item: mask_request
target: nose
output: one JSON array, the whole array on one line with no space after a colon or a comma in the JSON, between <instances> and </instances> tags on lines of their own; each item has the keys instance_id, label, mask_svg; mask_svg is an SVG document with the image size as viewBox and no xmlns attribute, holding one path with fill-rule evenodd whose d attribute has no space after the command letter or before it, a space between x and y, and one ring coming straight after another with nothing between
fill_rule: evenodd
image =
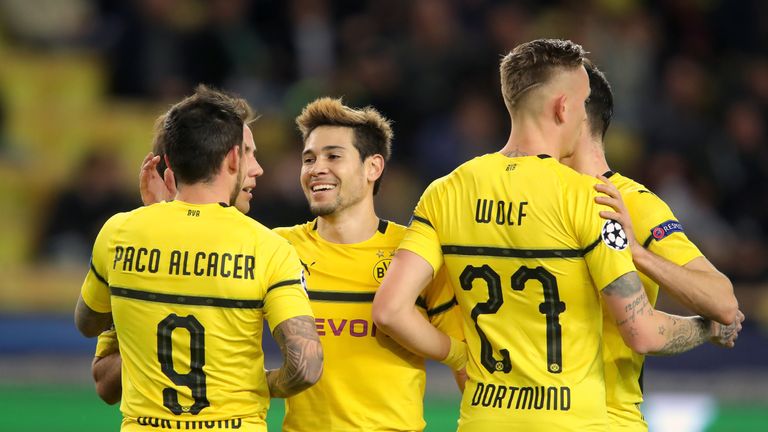
<instances>
[{"instance_id":1,"label":"nose","mask_svg":"<svg viewBox=\"0 0 768 432\"><path fill-rule=\"evenodd\" d=\"M257 177L261 176L264 172L263 168L261 166L258 162L258 161L254 159L254 162L249 173L252 177Z\"/></svg>"},{"instance_id":2,"label":"nose","mask_svg":"<svg viewBox=\"0 0 768 432\"><path fill-rule=\"evenodd\" d=\"M311 176L316 176L318 175L327 173L327 168L325 164L320 160L316 160L309 168L307 173Z\"/></svg>"}]
</instances>

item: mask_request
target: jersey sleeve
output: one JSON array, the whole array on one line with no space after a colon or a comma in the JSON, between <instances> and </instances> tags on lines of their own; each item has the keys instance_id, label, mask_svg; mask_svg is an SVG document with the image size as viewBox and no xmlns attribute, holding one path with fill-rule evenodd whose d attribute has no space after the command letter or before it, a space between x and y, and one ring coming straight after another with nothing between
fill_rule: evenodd
<instances>
[{"instance_id":1,"label":"jersey sleeve","mask_svg":"<svg viewBox=\"0 0 768 432\"><path fill-rule=\"evenodd\" d=\"M109 272L110 264L109 260L110 252L113 247L110 243L116 229L122 222L126 216L125 212L114 216L107 221L98 234L93 247L89 270L81 288L81 294L84 301L87 306L96 312L105 313L111 312L109 284Z\"/></svg>"},{"instance_id":2,"label":"jersey sleeve","mask_svg":"<svg viewBox=\"0 0 768 432\"><path fill-rule=\"evenodd\" d=\"M577 240L582 251L594 284L600 291L619 277L636 270L633 264L627 237L619 223L601 218L598 212L611 209L606 206L596 204L594 200L598 193L594 189L595 180L590 181L583 177L582 181L571 184L564 196L566 212L570 212L569 220L575 221L571 228L575 231Z\"/></svg>"},{"instance_id":3,"label":"jersey sleeve","mask_svg":"<svg viewBox=\"0 0 768 432\"><path fill-rule=\"evenodd\" d=\"M267 286L264 298L264 314L271 331L284 320L304 315L314 316L310 307L303 270L296 252L285 240L280 239L268 263L267 272Z\"/></svg>"},{"instance_id":4,"label":"jersey sleeve","mask_svg":"<svg viewBox=\"0 0 768 432\"><path fill-rule=\"evenodd\" d=\"M101 333L98 337L97 342L95 353L95 357L104 357L119 351L119 346L116 332L114 329L110 329Z\"/></svg>"},{"instance_id":5,"label":"jersey sleeve","mask_svg":"<svg viewBox=\"0 0 768 432\"><path fill-rule=\"evenodd\" d=\"M444 333L460 340L464 340L464 336L462 324L462 317L458 305L456 297L448 279L448 273L444 265L437 272L431 284L427 287L423 293L425 299L426 311L429 321L437 328Z\"/></svg>"},{"instance_id":6,"label":"jersey sleeve","mask_svg":"<svg viewBox=\"0 0 768 432\"><path fill-rule=\"evenodd\" d=\"M399 249L405 249L417 254L426 260L433 267L433 276L437 274L437 270L441 268L443 264L443 257L437 229L439 221L440 209L438 202L439 186L438 182L433 182L424 192L417 205L408 227L405 235L399 246Z\"/></svg>"},{"instance_id":7,"label":"jersey sleeve","mask_svg":"<svg viewBox=\"0 0 768 432\"><path fill-rule=\"evenodd\" d=\"M703 256L699 249L692 243L686 235L682 226L666 203L653 193L644 190L631 192L623 196L632 219L636 238L641 244L652 252L678 265L685 265L695 258Z\"/></svg>"}]
</instances>

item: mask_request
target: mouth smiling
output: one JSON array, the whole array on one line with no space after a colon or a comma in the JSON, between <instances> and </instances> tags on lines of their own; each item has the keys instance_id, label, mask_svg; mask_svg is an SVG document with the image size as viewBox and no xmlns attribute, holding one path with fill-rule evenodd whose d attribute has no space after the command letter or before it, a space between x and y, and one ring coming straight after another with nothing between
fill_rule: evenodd
<instances>
[{"instance_id":1,"label":"mouth smiling","mask_svg":"<svg viewBox=\"0 0 768 432\"><path fill-rule=\"evenodd\" d=\"M314 184L311 184L310 187L311 192L316 193L318 193L333 190L336 188L336 184L322 183L318 183Z\"/></svg>"}]
</instances>

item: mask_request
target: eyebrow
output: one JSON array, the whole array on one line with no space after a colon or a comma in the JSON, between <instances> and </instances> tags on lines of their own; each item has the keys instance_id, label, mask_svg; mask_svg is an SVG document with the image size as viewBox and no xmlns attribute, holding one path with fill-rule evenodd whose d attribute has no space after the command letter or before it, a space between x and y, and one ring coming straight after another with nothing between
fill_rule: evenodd
<instances>
[{"instance_id":1,"label":"eyebrow","mask_svg":"<svg viewBox=\"0 0 768 432\"><path fill-rule=\"evenodd\" d=\"M321 152L326 151L341 150L345 150L345 147L336 145L329 145L320 149ZM311 150L307 149L302 152L302 156L303 155L310 153L315 153Z\"/></svg>"}]
</instances>

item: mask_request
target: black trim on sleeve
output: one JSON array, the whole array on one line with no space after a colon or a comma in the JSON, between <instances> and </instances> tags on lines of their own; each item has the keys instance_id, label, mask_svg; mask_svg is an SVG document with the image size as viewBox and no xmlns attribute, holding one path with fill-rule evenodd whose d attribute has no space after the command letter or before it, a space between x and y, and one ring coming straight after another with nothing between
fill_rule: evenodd
<instances>
[{"instance_id":1,"label":"black trim on sleeve","mask_svg":"<svg viewBox=\"0 0 768 432\"><path fill-rule=\"evenodd\" d=\"M650 234L643 244L643 248L648 248L654 238L653 234Z\"/></svg>"},{"instance_id":2,"label":"black trim on sleeve","mask_svg":"<svg viewBox=\"0 0 768 432\"><path fill-rule=\"evenodd\" d=\"M120 287L111 286L110 291L113 296L145 301L195 306L206 306L226 308L245 309L258 309L262 308L264 304L264 300L252 300L221 298L215 297L193 296L178 294L165 294L132 289Z\"/></svg>"},{"instance_id":3,"label":"black trim on sleeve","mask_svg":"<svg viewBox=\"0 0 768 432\"><path fill-rule=\"evenodd\" d=\"M104 285L109 286L108 282L105 278L101 276L95 268L92 261L91 260L90 265L91 270L97 279L104 284Z\"/></svg>"},{"instance_id":4,"label":"black trim on sleeve","mask_svg":"<svg viewBox=\"0 0 768 432\"><path fill-rule=\"evenodd\" d=\"M413 220L423 223L434 229L434 227L429 220L426 219L421 217L414 214L413 217L412 215Z\"/></svg>"},{"instance_id":5,"label":"black trim on sleeve","mask_svg":"<svg viewBox=\"0 0 768 432\"><path fill-rule=\"evenodd\" d=\"M585 255L595 248L602 240L602 237L598 237L598 239L596 240L586 248L583 251L583 255Z\"/></svg>"},{"instance_id":6,"label":"black trim on sleeve","mask_svg":"<svg viewBox=\"0 0 768 432\"><path fill-rule=\"evenodd\" d=\"M267 288L267 289L266 293L276 288L283 287L281 286L300 285L301 283L302 282L298 279L293 279L295 280L287 280L276 283Z\"/></svg>"},{"instance_id":7,"label":"black trim on sleeve","mask_svg":"<svg viewBox=\"0 0 768 432\"><path fill-rule=\"evenodd\" d=\"M427 310L427 315L430 317L443 313L449 310L458 304L455 295L450 301L443 304L439 305L432 309Z\"/></svg>"},{"instance_id":8,"label":"black trim on sleeve","mask_svg":"<svg viewBox=\"0 0 768 432\"><path fill-rule=\"evenodd\" d=\"M415 301L416 306L420 307L426 310L427 310L427 306L426 301L423 297L419 296L418 298L417 296L416 303Z\"/></svg>"},{"instance_id":9,"label":"black trim on sleeve","mask_svg":"<svg viewBox=\"0 0 768 432\"><path fill-rule=\"evenodd\" d=\"M612 176L616 174L617 173L613 171L609 169L609 170L604 173L603 172L603 176L607 178L611 178Z\"/></svg>"}]
</instances>

